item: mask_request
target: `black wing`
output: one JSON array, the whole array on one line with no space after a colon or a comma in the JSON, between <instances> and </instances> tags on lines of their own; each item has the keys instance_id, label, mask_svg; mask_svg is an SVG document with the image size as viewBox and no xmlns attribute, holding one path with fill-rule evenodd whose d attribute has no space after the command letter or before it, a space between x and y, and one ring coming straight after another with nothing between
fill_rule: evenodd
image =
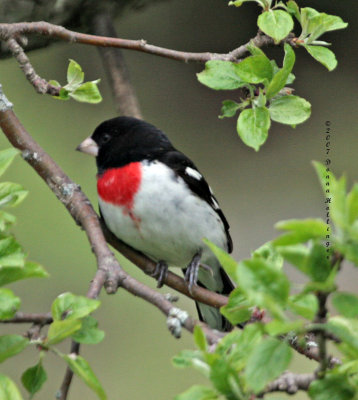
<instances>
[{"instance_id":1,"label":"black wing","mask_svg":"<svg viewBox=\"0 0 358 400\"><path fill-rule=\"evenodd\" d=\"M190 159L182 153L176 150L168 151L164 153L159 157L157 159L167 165L176 172L177 175L181 177L191 190L197 195L208 203L212 207L222 220L227 238L228 253L231 253L233 248L232 240L229 231L230 227L225 216L220 208L218 203L207 182Z\"/></svg>"}]
</instances>

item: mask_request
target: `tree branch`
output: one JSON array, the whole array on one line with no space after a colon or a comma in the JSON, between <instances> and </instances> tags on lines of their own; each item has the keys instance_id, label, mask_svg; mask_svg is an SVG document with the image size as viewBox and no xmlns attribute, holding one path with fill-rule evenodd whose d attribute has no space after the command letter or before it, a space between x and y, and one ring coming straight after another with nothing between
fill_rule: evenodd
<instances>
[{"instance_id":1,"label":"tree branch","mask_svg":"<svg viewBox=\"0 0 358 400\"><path fill-rule=\"evenodd\" d=\"M316 380L316 375L312 373L300 374L295 374L290 372L286 372L278 378L269 384L264 391L260 393L259 397L264 397L264 395L273 392L285 392L291 395L296 393L300 390L307 391L312 381Z\"/></svg>"},{"instance_id":2,"label":"tree branch","mask_svg":"<svg viewBox=\"0 0 358 400\"><path fill-rule=\"evenodd\" d=\"M42 325L50 324L53 320L51 314L52 313L29 313L17 312L13 318L5 320L1 320L0 323L31 323L35 324Z\"/></svg>"},{"instance_id":3,"label":"tree branch","mask_svg":"<svg viewBox=\"0 0 358 400\"><path fill-rule=\"evenodd\" d=\"M121 50L109 47L99 47L98 50L107 73L106 73L114 99L115 107L118 114L140 118L142 117L139 104L132 85L130 84L129 73L123 54ZM96 35L118 37L112 19L109 14L105 11L95 13L91 20L92 30Z\"/></svg>"}]
</instances>

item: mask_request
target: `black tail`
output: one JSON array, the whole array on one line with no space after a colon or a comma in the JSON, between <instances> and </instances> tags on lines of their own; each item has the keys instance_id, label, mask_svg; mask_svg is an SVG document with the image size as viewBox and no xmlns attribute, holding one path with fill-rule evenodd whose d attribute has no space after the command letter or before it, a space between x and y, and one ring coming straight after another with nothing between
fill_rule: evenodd
<instances>
[{"instance_id":1,"label":"black tail","mask_svg":"<svg viewBox=\"0 0 358 400\"><path fill-rule=\"evenodd\" d=\"M219 309L199 302L195 302L200 320L207 323L211 328L226 332L231 331L233 327L229 321L221 314ZM222 280L222 287L220 291L216 292L228 296L235 287L226 273L222 267L220 267L219 272L220 277L216 277ZM202 287L207 288L205 284L199 281L198 280L197 284Z\"/></svg>"}]
</instances>

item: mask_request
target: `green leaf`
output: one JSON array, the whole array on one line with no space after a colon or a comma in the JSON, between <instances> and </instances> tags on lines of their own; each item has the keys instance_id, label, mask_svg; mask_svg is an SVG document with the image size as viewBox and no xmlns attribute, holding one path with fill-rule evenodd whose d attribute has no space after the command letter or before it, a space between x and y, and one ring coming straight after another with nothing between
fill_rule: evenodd
<instances>
[{"instance_id":1,"label":"green leaf","mask_svg":"<svg viewBox=\"0 0 358 400\"><path fill-rule=\"evenodd\" d=\"M301 18L299 8L296 2L292 0L291 0L287 2L287 10L291 15L295 16L298 21L300 22Z\"/></svg>"},{"instance_id":2,"label":"green leaf","mask_svg":"<svg viewBox=\"0 0 358 400\"><path fill-rule=\"evenodd\" d=\"M269 110L271 119L275 121L283 124L294 125L302 123L308 119L311 113L311 104L307 101L299 96L289 95L285 95L273 100L270 105Z\"/></svg>"},{"instance_id":3,"label":"green leaf","mask_svg":"<svg viewBox=\"0 0 358 400\"><path fill-rule=\"evenodd\" d=\"M210 388L205 386L198 385L194 385L186 391L175 397L175 400L213 400L218 399L218 396L217 392Z\"/></svg>"},{"instance_id":4,"label":"green leaf","mask_svg":"<svg viewBox=\"0 0 358 400\"><path fill-rule=\"evenodd\" d=\"M230 294L229 299L227 305L220 308L221 313L229 320L231 324L235 325L249 320L251 316L251 305L243 294L241 288L235 288Z\"/></svg>"},{"instance_id":5,"label":"green leaf","mask_svg":"<svg viewBox=\"0 0 358 400\"><path fill-rule=\"evenodd\" d=\"M268 135L268 131L270 127L270 117L268 109L265 107L259 107L261 108L247 109L241 112L237 122L237 131L239 135L245 144L253 148L258 151L261 145L264 144L267 139Z\"/></svg>"},{"instance_id":6,"label":"green leaf","mask_svg":"<svg viewBox=\"0 0 358 400\"><path fill-rule=\"evenodd\" d=\"M0 290L0 320L4 320L12 318L15 314L18 309L19 309L21 302L20 298L14 295L14 294L11 290L2 288Z\"/></svg>"},{"instance_id":7,"label":"green leaf","mask_svg":"<svg viewBox=\"0 0 358 400\"><path fill-rule=\"evenodd\" d=\"M47 379L47 374L43 367L41 362L40 362L34 366L27 369L22 375L21 380L23 385L29 393L31 399L35 393L39 391L44 383Z\"/></svg>"},{"instance_id":8,"label":"green leaf","mask_svg":"<svg viewBox=\"0 0 358 400\"><path fill-rule=\"evenodd\" d=\"M317 297L310 293L306 294L301 294L290 296L288 304L289 309L294 313L299 315L309 320L313 320L317 312L318 308L318 304Z\"/></svg>"},{"instance_id":9,"label":"green leaf","mask_svg":"<svg viewBox=\"0 0 358 400\"><path fill-rule=\"evenodd\" d=\"M106 400L107 398L106 394L99 381L87 361L82 357L73 353L69 355L62 355L63 359L65 360L72 371L85 382L85 384L91 388L98 396L102 400Z\"/></svg>"},{"instance_id":10,"label":"green leaf","mask_svg":"<svg viewBox=\"0 0 358 400\"><path fill-rule=\"evenodd\" d=\"M258 84L267 81L271 81L273 74L273 68L271 63L269 59L264 55L255 55L246 58L238 64L234 64L236 74L240 77L242 81L249 83Z\"/></svg>"},{"instance_id":11,"label":"green leaf","mask_svg":"<svg viewBox=\"0 0 358 400\"><path fill-rule=\"evenodd\" d=\"M330 318L326 324L322 324L322 328L327 330L332 333L336 336L342 341L345 346L349 348L349 352L353 357L353 359L357 359L358 355L358 319L351 319L339 316L335 316ZM340 349L345 352L344 349Z\"/></svg>"},{"instance_id":12,"label":"green leaf","mask_svg":"<svg viewBox=\"0 0 358 400\"><path fill-rule=\"evenodd\" d=\"M49 80L49 81L48 83L53 86L58 87L59 87L60 89L61 85L58 81L54 80Z\"/></svg>"},{"instance_id":13,"label":"green leaf","mask_svg":"<svg viewBox=\"0 0 358 400\"><path fill-rule=\"evenodd\" d=\"M288 366L292 357L292 351L288 344L275 338L268 338L260 343L251 354L247 362L245 373L247 384L253 389L256 394L263 390L268 383L279 376Z\"/></svg>"},{"instance_id":14,"label":"green leaf","mask_svg":"<svg viewBox=\"0 0 358 400\"><path fill-rule=\"evenodd\" d=\"M292 321L287 322L287 321L272 320L272 321L266 324L265 325L265 330L269 335L274 336L286 334L291 332L295 332L295 333L299 332L304 331L304 321L300 320Z\"/></svg>"},{"instance_id":15,"label":"green leaf","mask_svg":"<svg viewBox=\"0 0 358 400\"><path fill-rule=\"evenodd\" d=\"M7 359L8 358L13 356L19 353L26 348L29 343L29 340L19 335L14 334L10 335L6 335L0 336L0 363Z\"/></svg>"},{"instance_id":16,"label":"green leaf","mask_svg":"<svg viewBox=\"0 0 358 400\"><path fill-rule=\"evenodd\" d=\"M10 149L1 150L0 153L0 176L3 175L3 174L12 162L14 158L18 153L19 155L19 150L18 150L14 148L8 148Z\"/></svg>"},{"instance_id":17,"label":"green leaf","mask_svg":"<svg viewBox=\"0 0 358 400\"><path fill-rule=\"evenodd\" d=\"M267 99L270 99L277 95L280 91L280 90L284 88L286 84L295 62L295 54L290 45L285 42L284 50L285 48L285 56L282 69L281 69L276 73L271 81L268 86L266 92Z\"/></svg>"},{"instance_id":18,"label":"green leaf","mask_svg":"<svg viewBox=\"0 0 358 400\"><path fill-rule=\"evenodd\" d=\"M318 379L312 382L310 386L308 392L311 400L325 400L329 399L340 400L352 400L355 396L356 393L355 388L350 385L347 376L336 372L331 374L327 375L322 379Z\"/></svg>"},{"instance_id":19,"label":"green leaf","mask_svg":"<svg viewBox=\"0 0 358 400\"><path fill-rule=\"evenodd\" d=\"M15 238L11 236L9 237L5 237L4 239L0 239L0 267L4 266L11 267L23 267L25 260L25 255L22 251L21 247L15 239Z\"/></svg>"},{"instance_id":20,"label":"green leaf","mask_svg":"<svg viewBox=\"0 0 358 400\"><path fill-rule=\"evenodd\" d=\"M267 242L261 246L252 253L252 258L260 258L268 262L273 266L274 266L278 269L281 269L284 261L282 256L272 244L272 242Z\"/></svg>"},{"instance_id":21,"label":"green leaf","mask_svg":"<svg viewBox=\"0 0 358 400\"><path fill-rule=\"evenodd\" d=\"M184 368L191 367L201 372L204 376L209 377L210 369L208 365L203 359L201 351L182 350L179 354L173 357L172 362L175 367L180 368Z\"/></svg>"},{"instance_id":22,"label":"green leaf","mask_svg":"<svg viewBox=\"0 0 358 400\"><path fill-rule=\"evenodd\" d=\"M12 282L24 279L37 277L39 278L44 277L48 277L48 274L41 265L33 262L26 262L23 267L0 267L0 286L6 285Z\"/></svg>"},{"instance_id":23,"label":"green leaf","mask_svg":"<svg viewBox=\"0 0 358 400\"><path fill-rule=\"evenodd\" d=\"M69 100L70 98L69 94L70 92L70 91L64 88L61 88L59 92L59 96L53 96L53 98L61 100Z\"/></svg>"},{"instance_id":24,"label":"green leaf","mask_svg":"<svg viewBox=\"0 0 358 400\"><path fill-rule=\"evenodd\" d=\"M256 0L235 0L233 1L229 1L228 5L230 6L234 5L232 6L240 7L243 3L248 2L256 2L260 4L260 1Z\"/></svg>"},{"instance_id":25,"label":"green leaf","mask_svg":"<svg viewBox=\"0 0 358 400\"><path fill-rule=\"evenodd\" d=\"M203 239L204 243L209 247L231 279L236 283L237 283L237 279L238 277L237 273L238 269L238 264L236 260L235 260L226 252L207 239Z\"/></svg>"},{"instance_id":26,"label":"green leaf","mask_svg":"<svg viewBox=\"0 0 358 400\"><path fill-rule=\"evenodd\" d=\"M358 183L355 183L347 196L346 201L346 206L348 214L348 223L351 224L358 219Z\"/></svg>"},{"instance_id":27,"label":"green leaf","mask_svg":"<svg viewBox=\"0 0 358 400\"><path fill-rule=\"evenodd\" d=\"M330 71L334 70L335 69L337 65L337 61L335 55L331 50L327 48L322 46L310 45L304 45L305 48L312 57L322 64Z\"/></svg>"},{"instance_id":28,"label":"green leaf","mask_svg":"<svg viewBox=\"0 0 358 400\"><path fill-rule=\"evenodd\" d=\"M332 303L336 310L344 316L348 318L358 318L358 296L351 293L345 292L337 292L333 294Z\"/></svg>"},{"instance_id":29,"label":"green leaf","mask_svg":"<svg viewBox=\"0 0 358 400\"><path fill-rule=\"evenodd\" d=\"M47 343L49 346L52 345L57 344L81 329L81 321L74 319L69 319L67 320L59 321L57 320L51 323L49 327L47 339Z\"/></svg>"},{"instance_id":30,"label":"green leaf","mask_svg":"<svg viewBox=\"0 0 358 400\"><path fill-rule=\"evenodd\" d=\"M20 184L9 182L0 182L0 207L9 206L13 207L16 206L22 202L28 193Z\"/></svg>"},{"instance_id":31,"label":"green leaf","mask_svg":"<svg viewBox=\"0 0 358 400\"><path fill-rule=\"evenodd\" d=\"M232 392L235 387L239 386L239 382L237 374L233 367L223 358L215 358L211 365L210 379L217 391L221 393L228 398L233 398Z\"/></svg>"},{"instance_id":32,"label":"green leaf","mask_svg":"<svg viewBox=\"0 0 358 400\"><path fill-rule=\"evenodd\" d=\"M6 230L9 226L14 224L16 221L16 217L2 210L0 210L0 232L2 232Z\"/></svg>"},{"instance_id":33,"label":"green leaf","mask_svg":"<svg viewBox=\"0 0 358 400\"><path fill-rule=\"evenodd\" d=\"M225 117L233 117L236 113L240 106L241 105L236 102L231 100L225 100L222 102L221 115L218 117L221 119Z\"/></svg>"},{"instance_id":34,"label":"green leaf","mask_svg":"<svg viewBox=\"0 0 358 400\"><path fill-rule=\"evenodd\" d=\"M70 60L67 72L67 82L66 88L70 91L74 90L81 85L84 79L84 73L82 70L81 66L75 61L71 59Z\"/></svg>"},{"instance_id":35,"label":"green leaf","mask_svg":"<svg viewBox=\"0 0 358 400\"><path fill-rule=\"evenodd\" d=\"M78 296L68 292L66 292L58 296L54 301L51 308L52 314L54 320L60 320L64 318L68 320L71 319L77 319L85 317L98 308L100 304L99 300L90 299L86 297L82 296Z\"/></svg>"},{"instance_id":36,"label":"green leaf","mask_svg":"<svg viewBox=\"0 0 358 400\"><path fill-rule=\"evenodd\" d=\"M242 81L236 73L235 66L237 64L227 61L216 60L212 60L205 63L205 70L197 74L198 81L208 87L215 90L231 90L239 88L245 85L245 82Z\"/></svg>"},{"instance_id":37,"label":"green leaf","mask_svg":"<svg viewBox=\"0 0 358 400\"><path fill-rule=\"evenodd\" d=\"M238 285L259 307L268 308L267 299L261 296L265 294L269 296L273 301L279 305L285 305L288 299L290 284L284 273L273 266L266 261L256 258L258 259L245 260L239 263L238 268Z\"/></svg>"},{"instance_id":38,"label":"green leaf","mask_svg":"<svg viewBox=\"0 0 358 400\"><path fill-rule=\"evenodd\" d=\"M197 347L202 351L207 351L208 345L205 334L199 325L196 325L194 328L194 340Z\"/></svg>"},{"instance_id":39,"label":"green leaf","mask_svg":"<svg viewBox=\"0 0 358 400\"><path fill-rule=\"evenodd\" d=\"M292 220L281 221L276 224L274 228L281 230L290 231L290 233L281 236L274 240L273 241L274 246L285 246L300 243L304 243L311 239L321 239L325 238L326 234L327 225L320 219L305 219L301 220L295 219L290 219Z\"/></svg>"},{"instance_id":40,"label":"green leaf","mask_svg":"<svg viewBox=\"0 0 358 400\"><path fill-rule=\"evenodd\" d=\"M96 81L87 82L78 87L77 89L72 92L69 93L69 96L80 102L84 102L94 104L98 103L102 101L102 97L98 88L97 84L98 84L100 80L96 80Z\"/></svg>"},{"instance_id":41,"label":"green leaf","mask_svg":"<svg viewBox=\"0 0 358 400\"><path fill-rule=\"evenodd\" d=\"M91 316L87 316L81 319L82 324L81 329L77 331L72 335L72 339L79 343L88 344L96 344L102 341L106 333L102 330L98 329L98 323L96 319Z\"/></svg>"},{"instance_id":42,"label":"green leaf","mask_svg":"<svg viewBox=\"0 0 358 400\"><path fill-rule=\"evenodd\" d=\"M293 28L294 24L291 15L285 11L281 10L270 10L262 13L258 18L257 23L260 29L267 35L274 39L275 43L279 43L282 39L286 38Z\"/></svg>"},{"instance_id":43,"label":"green leaf","mask_svg":"<svg viewBox=\"0 0 358 400\"><path fill-rule=\"evenodd\" d=\"M23 399L17 387L13 381L11 379L4 375L0 374L0 396L1 400L23 400Z\"/></svg>"}]
</instances>

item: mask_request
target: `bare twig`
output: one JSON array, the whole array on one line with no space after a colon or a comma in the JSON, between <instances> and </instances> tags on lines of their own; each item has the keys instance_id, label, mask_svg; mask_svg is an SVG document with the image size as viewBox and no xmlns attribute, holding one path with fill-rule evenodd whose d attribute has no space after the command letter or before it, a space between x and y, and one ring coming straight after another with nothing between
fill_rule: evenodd
<instances>
[{"instance_id":1,"label":"bare twig","mask_svg":"<svg viewBox=\"0 0 358 400\"><path fill-rule=\"evenodd\" d=\"M119 49L108 47L100 47L98 48L102 61L107 73L106 72L114 99L115 106L118 114L123 115L141 118L141 113L138 101L133 88L130 82L129 74L122 51ZM91 24L93 32L97 35L105 36L118 37L111 17L105 11L103 12L94 13Z\"/></svg>"},{"instance_id":2,"label":"bare twig","mask_svg":"<svg viewBox=\"0 0 358 400\"><path fill-rule=\"evenodd\" d=\"M42 325L50 324L52 322L52 318L51 313L29 313L17 312L13 318L5 320L1 320L0 323L30 323Z\"/></svg>"}]
</instances>

